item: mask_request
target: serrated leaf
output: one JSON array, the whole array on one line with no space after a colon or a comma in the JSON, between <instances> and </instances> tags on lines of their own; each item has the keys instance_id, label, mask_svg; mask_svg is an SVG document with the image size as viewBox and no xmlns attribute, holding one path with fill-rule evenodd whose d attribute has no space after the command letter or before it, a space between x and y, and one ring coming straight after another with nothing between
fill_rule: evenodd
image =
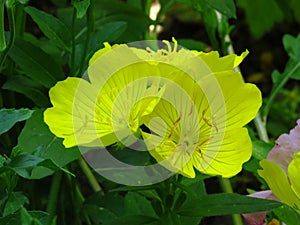
<instances>
[{"instance_id":1,"label":"serrated leaf","mask_svg":"<svg viewBox=\"0 0 300 225\"><path fill-rule=\"evenodd\" d=\"M0 135L4 133L14 126L15 123L26 120L30 118L33 112L33 110L25 109L0 109Z\"/></svg>"},{"instance_id":2,"label":"serrated leaf","mask_svg":"<svg viewBox=\"0 0 300 225\"><path fill-rule=\"evenodd\" d=\"M236 9L235 4L233 0L219 1L221 0L206 0L206 3L218 11L222 14L228 17L229 18L235 18L236 20Z\"/></svg>"},{"instance_id":3,"label":"serrated leaf","mask_svg":"<svg viewBox=\"0 0 300 225\"><path fill-rule=\"evenodd\" d=\"M79 158L80 154L79 150L75 147L67 149L62 145L62 140L54 136L50 131L48 127L43 120L43 110L38 110L33 113L31 118L26 122L25 126L20 135L18 139L18 145L22 150L24 152L35 155L40 158L45 159L49 159L53 161L57 166L62 167L70 162ZM35 167L32 172L32 176L29 178L36 179L41 178L49 175L53 173L52 170L41 167Z\"/></svg>"},{"instance_id":4,"label":"serrated leaf","mask_svg":"<svg viewBox=\"0 0 300 225\"><path fill-rule=\"evenodd\" d=\"M254 198L237 194L225 193L219 194L213 194L207 195L197 199L191 200L183 204L181 208L176 212L179 214L185 216L196 216L200 217L207 216L215 216L235 214L250 213L261 211L265 211L273 209L278 207L282 205L282 203L270 200Z\"/></svg>"},{"instance_id":5,"label":"serrated leaf","mask_svg":"<svg viewBox=\"0 0 300 225\"><path fill-rule=\"evenodd\" d=\"M36 83L30 78L23 75L16 75L18 76L13 76L8 79L8 81L6 81L2 87L2 89L14 91L16 92L24 95L33 101L37 107L46 107L50 105L50 102L48 96L44 93L46 93L46 89L40 85Z\"/></svg>"},{"instance_id":6,"label":"serrated leaf","mask_svg":"<svg viewBox=\"0 0 300 225\"><path fill-rule=\"evenodd\" d=\"M24 72L28 77L32 78L32 80L41 85L47 88L54 86L58 80L61 80L65 77L60 67L54 60L54 59L39 48L21 38L16 38L13 48L9 51L9 55Z\"/></svg>"},{"instance_id":7,"label":"serrated leaf","mask_svg":"<svg viewBox=\"0 0 300 225\"><path fill-rule=\"evenodd\" d=\"M43 11L37 9L33 7L28 6L24 9L27 14L29 14L34 21L39 27L46 37L47 37L51 40L53 44L66 50L69 51L71 50L71 41L72 39L71 34L69 30L65 25L65 24L55 17Z\"/></svg>"}]
</instances>

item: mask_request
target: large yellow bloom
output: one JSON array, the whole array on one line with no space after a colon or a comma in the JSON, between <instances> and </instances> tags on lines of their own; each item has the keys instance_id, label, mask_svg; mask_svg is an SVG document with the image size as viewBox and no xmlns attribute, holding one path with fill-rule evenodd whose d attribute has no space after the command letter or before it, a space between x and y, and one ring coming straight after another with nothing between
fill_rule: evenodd
<instances>
[{"instance_id":1,"label":"large yellow bloom","mask_svg":"<svg viewBox=\"0 0 300 225\"><path fill-rule=\"evenodd\" d=\"M144 50L124 45L111 46L107 44L91 58L87 78L68 78L64 81L58 82L50 91L50 97L53 107L45 111L45 121L55 135L64 139L64 146L69 147L76 145L91 146L106 146L121 141L127 145L131 144L139 138L141 133L148 149L153 157L160 163L171 171L178 172L189 177L195 177L194 168L204 173L229 177L235 175L241 170L242 164L250 158L252 145L247 130L242 127L254 118L261 104L261 94L255 85L243 83L241 74L232 70L243 60L247 52L240 56L232 55L220 58L217 52L205 53L180 49L174 40L175 46L171 47L170 43L166 42L168 49L155 51L148 49ZM142 124L146 126L151 132L141 131Z\"/></svg>"}]
</instances>

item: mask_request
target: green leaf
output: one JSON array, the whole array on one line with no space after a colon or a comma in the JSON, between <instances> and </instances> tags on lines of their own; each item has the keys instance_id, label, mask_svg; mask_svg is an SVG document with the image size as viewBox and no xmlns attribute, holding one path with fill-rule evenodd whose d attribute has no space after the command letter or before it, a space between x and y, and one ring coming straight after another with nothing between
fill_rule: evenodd
<instances>
[{"instance_id":1,"label":"green leaf","mask_svg":"<svg viewBox=\"0 0 300 225\"><path fill-rule=\"evenodd\" d=\"M191 39L178 39L177 41L179 45L180 45L188 49L193 50L201 51L205 51L205 49L207 45L204 43L200 41Z\"/></svg>"},{"instance_id":2,"label":"green leaf","mask_svg":"<svg viewBox=\"0 0 300 225\"><path fill-rule=\"evenodd\" d=\"M229 18L235 18L236 20L236 9L235 4L233 0L219 1L221 0L206 0L206 3L218 11L222 14L228 17Z\"/></svg>"},{"instance_id":3,"label":"green leaf","mask_svg":"<svg viewBox=\"0 0 300 225\"><path fill-rule=\"evenodd\" d=\"M83 213L87 214L90 218L92 220L93 224L106 224L117 219L117 216L109 210L102 207L98 207L97 205L91 204L85 204L83 207Z\"/></svg>"},{"instance_id":4,"label":"green leaf","mask_svg":"<svg viewBox=\"0 0 300 225\"><path fill-rule=\"evenodd\" d=\"M66 50L69 51L71 50L71 41L72 39L71 34L69 30L65 25L64 23L63 23L55 17L33 7L28 6L24 9L31 17L37 24L43 33L51 40L53 44Z\"/></svg>"},{"instance_id":5,"label":"green leaf","mask_svg":"<svg viewBox=\"0 0 300 225\"><path fill-rule=\"evenodd\" d=\"M127 24L126 22L118 21L116 22L111 22L103 24L97 27L96 31L91 34L91 39L89 49L93 52L103 46L103 42L107 41L112 42L119 38L127 28Z\"/></svg>"},{"instance_id":6,"label":"green leaf","mask_svg":"<svg viewBox=\"0 0 300 225\"><path fill-rule=\"evenodd\" d=\"M300 215L292 208L287 205L283 205L278 208L272 210L278 218L287 225L292 225L299 224L300 220Z\"/></svg>"},{"instance_id":7,"label":"green leaf","mask_svg":"<svg viewBox=\"0 0 300 225\"><path fill-rule=\"evenodd\" d=\"M212 44L215 49L218 49L218 42L216 34L217 33L218 23L218 19L215 11L211 6L207 4L206 0L201 0L199 1L193 0L193 7L198 11L201 13L202 17L207 33Z\"/></svg>"},{"instance_id":8,"label":"green leaf","mask_svg":"<svg viewBox=\"0 0 300 225\"><path fill-rule=\"evenodd\" d=\"M67 3L67 0L51 0L52 3L59 7L65 7Z\"/></svg>"},{"instance_id":9,"label":"green leaf","mask_svg":"<svg viewBox=\"0 0 300 225\"><path fill-rule=\"evenodd\" d=\"M76 9L77 13L77 18L80 19L84 17L90 4L90 0L85 0L81 1L75 0L74 2L73 0L73 5Z\"/></svg>"},{"instance_id":10,"label":"green leaf","mask_svg":"<svg viewBox=\"0 0 300 225\"><path fill-rule=\"evenodd\" d=\"M50 131L48 127L43 120L43 110L38 110L33 113L31 118L26 122L25 126L20 135L18 139L18 145L22 150L24 152L35 155L40 158L45 159L51 159L56 166L62 167L70 162L75 160L79 158L80 154L79 150L75 147L67 149L62 145L62 140L54 136ZM49 175L53 173L53 170L43 168L43 167L34 167L32 173L31 179L38 179ZM43 163L49 162L42 162L41 166L46 166Z\"/></svg>"},{"instance_id":11,"label":"green leaf","mask_svg":"<svg viewBox=\"0 0 300 225\"><path fill-rule=\"evenodd\" d=\"M295 19L299 24L300 22L300 1L298 0L291 0L289 6L290 4L290 8L292 9ZM286 4L285 0L284 3Z\"/></svg>"},{"instance_id":12,"label":"green leaf","mask_svg":"<svg viewBox=\"0 0 300 225\"><path fill-rule=\"evenodd\" d=\"M264 142L264 141L257 140L252 142L252 156L257 159L260 160L265 159L270 151L274 145L273 145L269 143Z\"/></svg>"},{"instance_id":13,"label":"green leaf","mask_svg":"<svg viewBox=\"0 0 300 225\"><path fill-rule=\"evenodd\" d=\"M31 216L23 206L21 209L21 219L22 225L32 225L33 221L33 218Z\"/></svg>"},{"instance_id":14,"label":"green leaf","mask_svg":"<svg viewBox=\"0 0 300 225\"><path fill-rule=\"evenodd\" d=\"M8 79L8 81L6 81L2 87L2 89L14 91L18 93L20 93L24 95L33 101L37 107L46 107L50 105L49 97L44 93L46 93L46 89L32 80L32 79L24 75L16 75L18 76L13 76Z\"/></svg>"},{"instance_id":15,"label":"green leaf","mask_svg":"<svg viewBox=\"0 0 300 225\"><path fill-rule=\"evenodd\" d=\"M274 0L238 0L237 5L245 10L246 17L247 23L249 26L252 36L257 39L261 38L265 33L272 29L275 23L278 22L282 21L284 19L284 15L280 8Z\"/></svg>"},{"instance_id":16,"label":"green leaf","mask_svg":"<svg viewBox=\"0 0 300 225\"><path fill-rule=\"evenodd\" d=\"M9 196L6 203L3 213L3 217L7 216L8 215L12 214L19 210L25 203L28 204L29 204L29 201L27 197L25 196L20 192L12 192Z\"/></svg>"},{"instance_id":17,"label":"green leaf","mask_svg":"<svg viewBox=\"0 0 300 225\"><path fill-rule=\"evenodd\" d=\"M50 159L43 159L38 157L34 155L31 155L27 153L21 153L11 159L7 160L4 164L4 166L0 169L0 173L5 171L7 167L8 168L12 170L20 176L21 176L28 179L32 178L32 170L38 167L43 167L48 169L54 172L58 170L61 170L67 173L72 175L71 173L62 168L57 165Z\"/></svg>"},{"instance_id":18,"label":"green leaf","mask_svg":"<svg viewBox=\"0 0 300 225\"><path fill-rule=\"evenodd\" d=\"M126 22L128 26L126 30L119 39L123 42L135 41L143 37L145 31L147 31L149 27L154 22L143 11L137 8L131 6L121 1L115 0L103 0L95 2L95 7L97 10L97 15L100 15L96 19L96 24L101 19L101 23L116 22Z\"/></svg>"},{"instance_id":19,"label":"green leaf","mask_svg":"<svg viewBox=\"0 0 300 225\"><path fill-rule=\"evenodd\" d=\"M158 218L149 216L141 215L131 215L129 216L124 216L120 217L115 221L111 224L129 225L150 225L158 221Z\"/></svg>"},{"instance_id":20,"label":"green leaf","mask_svg":"<svg viewBox=\"0 0 300 225\"><path fill-rule=\"evenodd\" d=\"M13 48L9 51L9 55L24 72L25 74L37 83L47 88L54 86L58 80L61 80L65 77L60 67L54 60L54 59L39 48L28 42L20 38L16 38Z\"/></svg>"},{"instance_id":21,"label":"green leaf","mask_svg":"<svg viewBox=\"0 0 300 225\"><path fill-rule=\"evenodd\" d=\"M282 205L282 203L270 200L254 198L237 194L225 193L219 194L213 194L207 195L187 202L176 212L180 215L187 216L196 216L200 217L207 216L214 216L234 214L250 213L269 210L276 208Z\"/></svg>"},{"instance_id":22,"label":"green leaf","mask_svg":"<svg viewBox=\"0 0 300 225\"><path fill-rule=\"evenodd\" d=\"M290 57L289 61L288 61L284 70L281 74L276 70L272 73L272 80L274 83L271 92L270 96L263 110L262 116L266 117L267 116L274 100L277 95L284 86L288 81L291 78L295 79L300 80L300 55L298 51L299 51L300 41L300 33L297 38L293 38L293 37L289 35L285 35L283 39L285 49L287 50Z\"/></svg>"},{"instance_id":23,"label":"green leaf","mask_svg":"<svg viewBox=\"0 0 300 225\"><path fill-rule=\"evenodd\" d=\"M123 34L127 27L127 23L125 22L108 22L110 23L105 23L97 26L95 31L91 33L91 37L89 45L88 54L86 57L86 60L89 60L95 52L99 49L104 47L103 44L106 41L113 42ZM77 45L76 44L75 66L79 67L74 70L79 69L81 60L83 56L82 54L84 53L83 49L85 44L81 43ZM85 64L87 68L88 65L88 61Z\"/></svg>"},{"instance_id":24,"label":"green leaf","mask_svg":"<svg viewBox=\"0 0 300 225\"><path fill-rule=\"evenodd\" d=\"M17 225L21 224L24 225L21 220L21 212L18 212L13 214L0 218L0 224L3 225ZM27 211L27 212L35 222L34 225L45 225L47 224L48 214L44 212L40 211ZM23 210L25 210L24 208ZM32 225L31 223L30 225Z\"/></svg>"},{"instance_id":25,"label":"green leaf","mask_svg":"<svg viewBox=\"0 0 300 225\"><path fill-rule=\"evenodd\" d=\"M4 133L14 126L15 123L26 120L30 118L33 112L33 110L25 109L0 109L0 135Z\"/></svg>"},{"instance_id":26,"label":"green leaf","mask_svg":"<svg viewBox=\"0 0 300 225\"><path fill-rule=\"evenodd\" d=\"M290 58L295 59L300 59L300 34L298 34L298 36L296 38L291 35L287 34L283 36L283 43L284 47Z\"/></svg>"},{"instance_id":27,"label":"green leaf","mask_svg":"<svg viewBox=\"0 0 300 225\"><path fill-rule=\"evenodd\" d=\"M126 215L138 215L136 214L143 215L151 216L155 217L155 212L152 207L150 201L149 201L144 197L137 193L133 192L130 192L126 194L125 199L125 211Z\"/></svg>"}]
</instances>

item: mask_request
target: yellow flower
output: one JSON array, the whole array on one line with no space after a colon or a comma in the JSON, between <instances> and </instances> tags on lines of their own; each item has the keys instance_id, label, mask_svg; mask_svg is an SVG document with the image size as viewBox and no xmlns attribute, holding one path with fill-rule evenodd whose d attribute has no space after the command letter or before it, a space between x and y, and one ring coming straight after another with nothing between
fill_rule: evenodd
<instances>
[{"instance_id":1,"label":"yellow flower","mask_svg":"<svg viewBox=\"0 0 300 225\"><path fill-rule=\"evenodd\" d=\"M288 177L284 169L274 162L269 161L264 159L260 163L262 170L258 170L258 174L265 180L275 196L279 198L283 202L296 209L300 214L300 181L299 183L300 177L300 151L294 155L294 159L290 163L288 166Z\"/></svg>"},{"instance_id":2,"label":"yellow flower","mask_svg":"<svg viewBox=\"0 0 300 225\"><path fill-rule=\"evenodd\" d=\"M133 143L139 135L139 127L142 125L141 118L151 112L162 94L164 89L157 79L153 80L152 75L158 72L154 66L149 64L138 58L126 45L114 46L118 50L114 52L110 45L105 44L105 48L96 53L91 60L88 70L88 77L84 78L78 78L70 77L63 81L58 82L50 91L50 97L53 107L46 110L44 114L44 119L50 129L56 136L64 139L63 144L67 147L78 146L107 146L117 142L122 141L128 145Z\"/></svg>"},{"instance_id":3,"label":"yellow flower","mask_svg":"<svg viewBox=\"0 0 300 225\"><path fill-rule=\"evenodd\" d=\"M147 145L152 150L151 154L160 162L170 170L177 171L188 177L195 177L194 167L202 173L213 175L221 175L224 177L230 177L235 175L241 171L242 164L250 158L252 151L252 145L246 128L242 127L254 118L261 103L261 98L260 93L254 85L243 83L240 74L230 71L208 75L207 79L203 79L199 82L204 89L203 91L195 84L194 88L190 86L192 96L179 95L166 88L164 95L168 94L173 101L160 101L152 113L145 117L145 122L154 135L143 134ZM221 90L220 93L214 93L214 82L213 77L216 78ZM223 97L223 101L219 99Z\"/></svg>"},{"instance_id":4,"label":"yellow flower","mask_svg":"<svg viewBox=\"0 0 300 225\"><path fill-rule=\"evenodd\" d=\"M111 46L106 43L104 48L100 50L91 58L87 78L69 78L56 84L50 91L50 97L53 107L46 110L44 114L46 123L55 135L64 139L64 146L69 147L77 145L90 146L106 146L121 141L127 146L135 142L141 133L147 147L154 158L169 170L191 177L195 176L194 168L206 174L217 175L228 177L235 175L241 170L242 164L250 158L252 145L247 130L244 126L254 118L261 104L261 94L255 85L243 83L241 74L233 71L248 53L246 52L239 56L231 55L220 58L217 52L205 53L183 49L179 48L174 38L174 46L165 41L167 48L155 51L148 48L144 50L124 45L117 45ZM140 131L142 125L146 126L151 132Z\"/></svg>"}]
</instances>

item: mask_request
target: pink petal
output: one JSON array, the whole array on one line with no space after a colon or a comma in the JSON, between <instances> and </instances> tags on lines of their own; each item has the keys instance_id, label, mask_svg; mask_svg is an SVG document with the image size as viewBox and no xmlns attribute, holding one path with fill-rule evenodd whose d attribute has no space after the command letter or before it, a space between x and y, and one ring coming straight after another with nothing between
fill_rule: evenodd
<instances>
[{"instance_id":1,"label":"pink petal","mask_svg":"<svg viewBox=\"0 0 300 225\"><path fill-rule=\"evenodd\" d=\"M287 168L289 164L292 160L294 156L294 152L295 153L300 151L300 119L297 119L297 124L295 128L291 130L289 134L284 134L280 135L276 142L276 144L273 148L269 153L267 157L267 159L276 163L280 166L287 172Z\"/></svg>"},{"instance_id":2,"label":"pink petal","mask_svg":"<svg viewBox=\"0 0 300 225\"><path fill-rule=\"evenodd\" d=\"M255 213L247 214L243 214L243 216L246 221L249 225L266 225L265 221L267 212L257 212ZM271 190L268 190L264 191L260 191L253 194L248 195L248 196L253 197L267 199L278 200L273 194Z\"/></svg>"}]
</instances>

